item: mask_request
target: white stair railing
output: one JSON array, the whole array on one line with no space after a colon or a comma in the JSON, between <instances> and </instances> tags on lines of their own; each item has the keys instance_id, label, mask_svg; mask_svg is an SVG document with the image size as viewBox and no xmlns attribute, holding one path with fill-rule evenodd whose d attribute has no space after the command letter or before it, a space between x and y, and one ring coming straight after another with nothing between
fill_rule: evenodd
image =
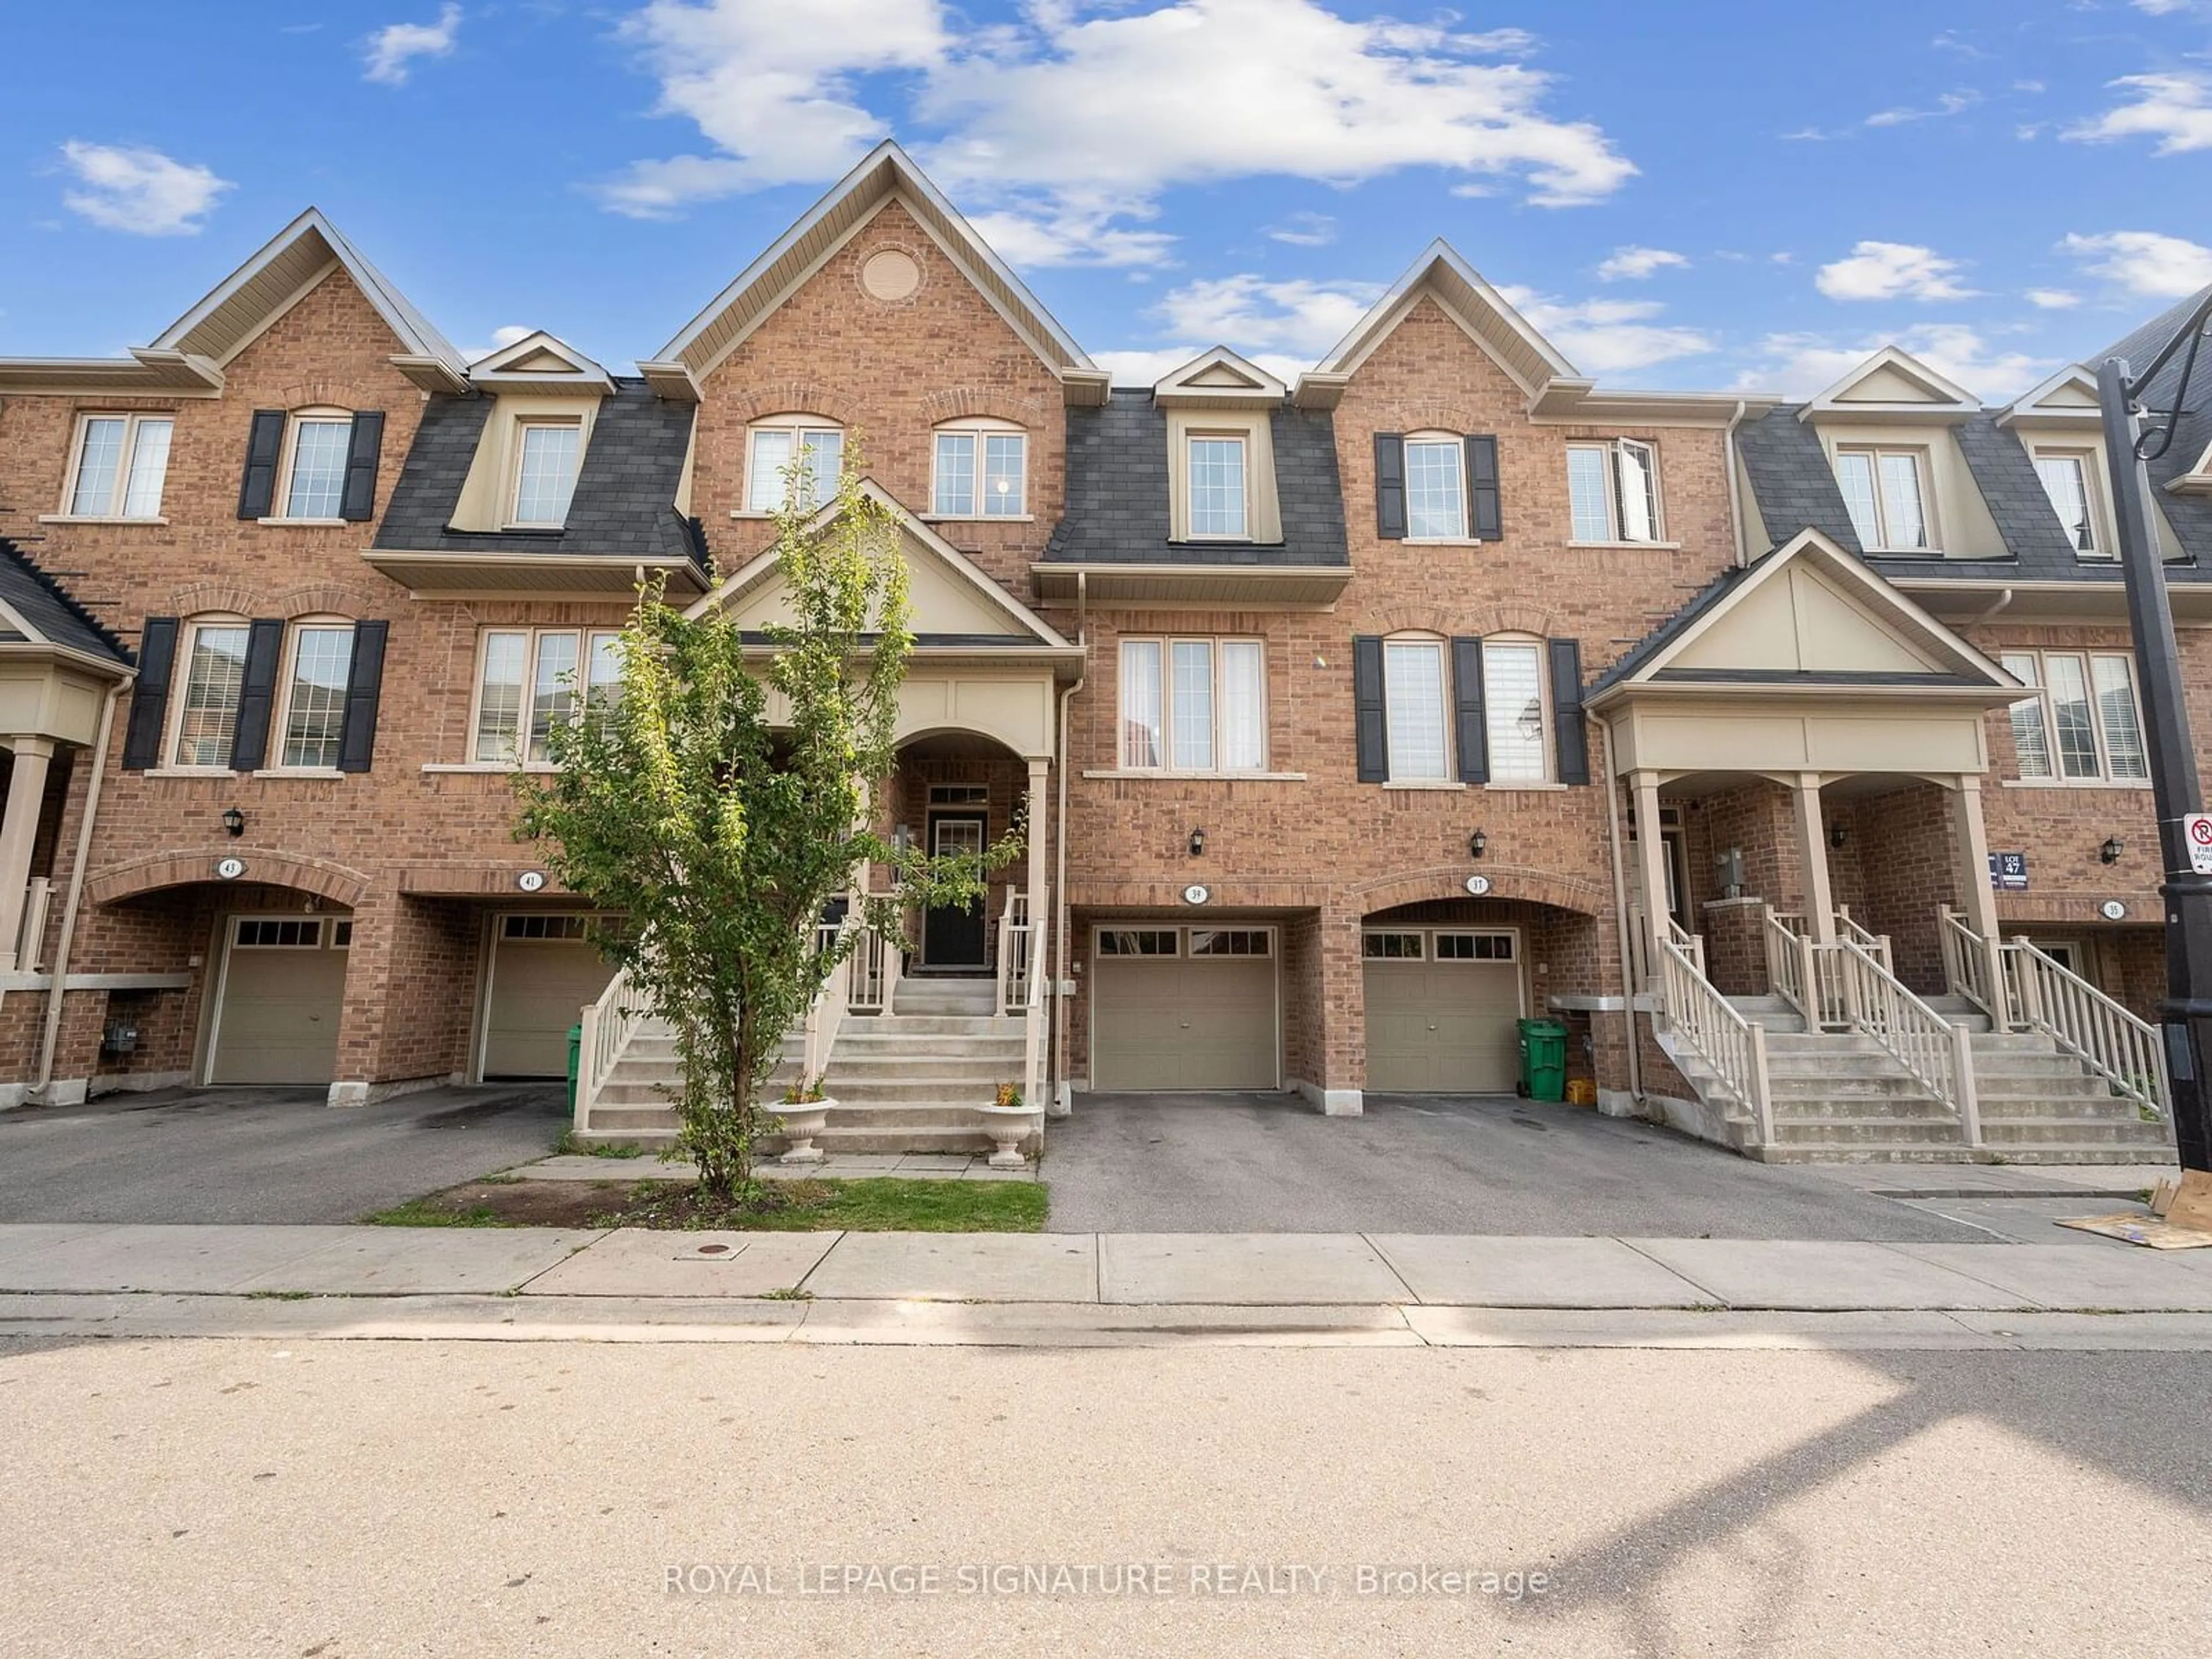
<instances>
[{"instance_id":1,"label":"white stair railing","mask_svg":"<svg viewBox=\"0 0 2212 1659\"><path fill-rule=\"evenodd\" d=\"M889 1008L901 971L901 952L896 937L869 923L864 909L856 919L860 936L848 963L846 1006L848 1012L880 1014ZM871 901L894 896L888 893L869 894Z\"/></svg>"},{"instance_id":2,"label":"white stair railing","mask_svg":"<svg viewBox=\"0 0 2212 1659\"><path fill-rule=\"evenodd\" d=\"M801 1081L818 1080L826 1071L839 1029L848 1007L854 953L848 952L831 970L810 1006L805 1024L801 1065ZM821 926L817 930L817 948L825 951L836 948L846 933L859 928L859 920L849 914L841 923Z\"/></svg>"},{"instance_id":3,"label":"white stair railing","mask_svg":"<svg viewBox=\"0 0 2212 1659\"><path fill-rule=\"evenodd\" d=\"M579 1135L590 1133L592 1109L646 1014L634 990L626 968L617 971L598 1000L580 1011L581 1032L573 1126Z\"/></svg>"},{"instance_id":4,"label":"white stair railing","mask_svg":"<svg viewBox=\"0 0 2212 1659\"><path fill-rule=\"evenodd\" d=\"M1944 1019L1855 940L1844 940L1836 947L1854 1030L1871 1037L1958 1118L1966 1142L1973 1146L1983 1145L1969 1031Z\"/></svg>"},{"instance_id":5,"label":"white stair railing","mask_svg":"<svg viewBox=\"0 0 2212 1659\"><path fill-rule=\"evenodd\" d=\"M1025 943L1029 952L1024 986L1024 1101L1026 1105L1041 1110L1045 1104L1048 1013L1050 1004L1044 974L1048 954L1046 948L1051 907L1048 902L1030 923Z\"/></svg>"},{"instance_id":6,"label":"white stair railing","mask_svg":"<svg viewBox=\"0 0 2212 1659\"><path fill-rule=\"evenodd\" d=\"M2002 952L2009 996L2022 1024L2048 1035L2061 1049L2074 1055L2118 1093L2171 1124L2171 1097L2160 1032L2022 936L2004 944Z\"/></svg>"},{"instance_id":7,"label":"white stair railing","mask_svg":"<svg viewBox=\"0 0 2212 1659\"><path fill-rule=\"evenodd\" d=\"M1001 1016L1025 1010L1030 992L1030 961L1032 945L1028 897L1025 890L1010 888L999 926L999 946L997 953L997 1012Z\"/></svg>"},{"instance_id":8,"label":"white stair railing","mask_svg":"<svg viewBox=\"0 0 2212 1659\"><path fill-rule=\"evenodd\" d=\"M1670 915L1665 918L1664 938L1680 950L1701 977L1706 974L1706 959L1703 937L1691 933Z\"/></svg>"},{"instance_id":9,"label":"white stair railing","mask_svg":"<svg viewBox=\"0 0 2212 1659\"><path fill-rule=\"evenodd\" d=\"M1812 944L1802 930L1802 918L1767 908L1763 916L1763 935L1768 981L1771 991L1796 1010L1806 1020L1808 1030L1818 1026L1819 1018L1814 1004L1814 990L1819 979L1812 958Z\"/></svg>"},{"instance_id":10,"label":"white stair railing","mask_svg":"<svg viewBox=\"0 0 2212 1659\"><path fill-rule=\"evenodd\" d=\"M1773 1140L1773 1122L1764 1029L1745 1018L1708 981L1700 965L1671 933L1660 940L1660 981L1668 1019L1674 1031L1704 1060L1753 1117L1759 1145L1769 1145Z\"/></svg>"},{"instance_id":11,"label":"white stair railing","mask_svg":"<svg viewBox=\"0 0 2212 1659\"><path fill-rule=\"evenodd\" d=\"M1861 925L1851 916L1848 907L1838 905L1834 910L1838 939L1854 941L1868 951L1887 970L1894 973L1894 969L1890 937L1886 934L1875 934Z\"/></svg>"},{"instance_id":12,"label":"white stair railing","mask_svg":"<svg viewBox=\"0 0 2212 1659\"><path fill-rule=\"evenodd\" d=\"M1939 934L1948 994L1970 1000L1990 1018L1996 1029L2004 1030L2019 1022L2009 1000L2001 941L1981 934L1967 925L1961 915L1946 905L1939 908Z\"/></svg>"}]
</instances>

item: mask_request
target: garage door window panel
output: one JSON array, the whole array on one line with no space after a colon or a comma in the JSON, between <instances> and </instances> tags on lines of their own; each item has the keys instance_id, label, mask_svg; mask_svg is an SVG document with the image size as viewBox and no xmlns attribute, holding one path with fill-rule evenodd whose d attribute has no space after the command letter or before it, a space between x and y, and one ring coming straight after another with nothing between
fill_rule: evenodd
<instances>
[{"instance_id":1,"label":"garage door window panel","mask_svg":"<svg viewBox=\"0 0 2212 1659\"><path fill-rule=\"evenodd\" d=\"M1178 954L1178 935L1175 930L1099 929L1096 936L1097 950L1101 956L1170 957Z\"/></svg>"}]
</instances>

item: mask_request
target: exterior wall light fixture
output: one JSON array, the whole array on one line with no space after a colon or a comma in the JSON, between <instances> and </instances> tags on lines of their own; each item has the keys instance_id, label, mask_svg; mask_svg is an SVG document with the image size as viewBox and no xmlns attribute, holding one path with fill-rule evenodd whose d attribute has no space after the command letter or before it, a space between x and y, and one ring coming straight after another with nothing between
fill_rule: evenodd
<instances>
[{"instance_id":1,"label":"exterior wall light fixture","mask_svg":"<svg viewBox=\"0 0 2212 1659\"><path fill-rule=\"evenodd\" d=\"M246 827L246 818L241 811L234 805L223 811L221 821L227 834L233 838L242 836Z\"/></svg>"},{"instance_id":2,"label":"exterior wall light fixture","mask_svg":"<svg viewBox=\"0 0 2212 1659\"><path fill-rule=\"evenodd\" d=\"M1206 842L1206 832L1203 828L1195 828L1190 833L1188 844L1188 854L1194 858L1203 856Z\"/></svg>"},{"instance_id":3,"label":"exterior wall light fixture","mask_svg":"<svg viewBox=\"0 0 2212 1659\"><path fill-rule=\"evenodd\" d=\"M2125 850L2125 843L2116 837L2108 837L2100 846L2100 854L2102 863L2110 866L2116 864Z\"/></svg>"},{"instance_id":4,"label":"exterior wall light fixture","mask_svg":"<svg viewBox=\"0 0 2212 1659\"><path fill-rule=\"evenodd\" d=\"M1474 860L1480 860L1486 855L1487 846L1487 836L1484 830L1478 829L1469 836L1468 848L1470 855Z\"/></svg>"}]
</instances>

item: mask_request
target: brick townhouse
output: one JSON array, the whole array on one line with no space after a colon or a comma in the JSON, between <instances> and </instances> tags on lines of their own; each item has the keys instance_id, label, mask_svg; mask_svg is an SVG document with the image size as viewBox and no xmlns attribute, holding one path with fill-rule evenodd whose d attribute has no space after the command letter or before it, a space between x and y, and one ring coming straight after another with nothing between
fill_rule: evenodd
<instances>
[{"instance_id":1,"label":"brick townhouse","mask_svg":"<svg viewBox=\"0 0 2212 1659\"><path fill-rule=\"evenodd\" d=\"M581 1128L659 1135L651 1025L628 1013L582 935L586 920L512 837L512 770L544 765L545 731L594 695L640 571L752 627L781 614L769 513L797 460L826 476L849 453L897 520L918 630L883 828L944 850L1026 828L1027 849L978 908L912 915L902 937L864 936L804 1034L854 1144L959 1145L998 1077L1064 1111L1093 1091L1277 1091L1340 1115L1367 1095L1510 1090L1517 1018L1558 1014L1596 1098L1770 1157L1838 1146L1975 1156L2006 1140L2122 1157L2157 1138L2161 1083L2132 1043L2160 985L2155 843L2089 381L2075 370L1996 410L1893 349L1815 400L1610 391L1582 376L1450 246L1435 243L1327 358L1289 384L1218 348L1146 387L1116 387L895 145L878 149L655 353L617 375L545 332L470 363L317 211L306 212L168 329L125 358L0 360L0 737L9 751L0 836L0 1101L181 1084L315 1085L340 1103L445 1080L557 1076L583 1011ZM2157 479L2192 687L2205 687L2212 474L2199 410ZM1802 1073L1863 1074L1877 1114L1801 1087Z\"/></svg>"}]
</instances>

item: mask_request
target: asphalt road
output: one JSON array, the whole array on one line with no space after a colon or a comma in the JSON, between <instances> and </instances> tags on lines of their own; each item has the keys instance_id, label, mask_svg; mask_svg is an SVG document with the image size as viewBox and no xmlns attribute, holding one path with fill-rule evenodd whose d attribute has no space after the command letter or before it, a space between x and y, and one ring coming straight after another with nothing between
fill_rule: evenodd
<instances>
[{"instance_id":1,"label":"asphalt road","mask_svg":"<svg viewBox=\"0 0 2212 1659\"><path fill-rule=\"evenodd\" d=\"M1930 1212L1847 1188L1809 1167L1762 1164L1642 1121L1605 1118L1593 1110L1499 1097L1370 1097L1362 1117L1330 1119L1284 1096L1079 1096L1073 1115L1048 1124L1042 1174L1051 1186L1050 1230L1069 1231L1346 1231L1969 1242L1987 1236Z\"/></svg>"},{"instance_id":2,"label":"asphalt road","mask_svg":"<svg viewBox=\"0 0 2212 1659\"><path fill-rule=\"evenodd\" d=\"M321 1091L232 1089L107 1096L77 1108L27 1108L0 1115L0 1222L230 1223L336 1224L547 1153L567 1123L558 1086L507 1085L426 1091L368 1106L329 1108Z\"/></svg>"},{"instance_id":3,"label":"asphalt road","mask_svg":"<svg viewBox=\"0 0 2212 1659\"><path fill-rule=\"evenodd\" d=\"M770 1350L739 1345L115 1341L0 1347L0 1389L12 1430L0 1448L0 1530L10 1541L3 1651L23 1659L173 1656L826 1656L1617 1655L1913 1656L2197 1652L2212 1620L2212 1457L2202 1431L2212 1358L2181 1355L1180 1349L1165 1351Z\"/></svg>"}]
</instances>

